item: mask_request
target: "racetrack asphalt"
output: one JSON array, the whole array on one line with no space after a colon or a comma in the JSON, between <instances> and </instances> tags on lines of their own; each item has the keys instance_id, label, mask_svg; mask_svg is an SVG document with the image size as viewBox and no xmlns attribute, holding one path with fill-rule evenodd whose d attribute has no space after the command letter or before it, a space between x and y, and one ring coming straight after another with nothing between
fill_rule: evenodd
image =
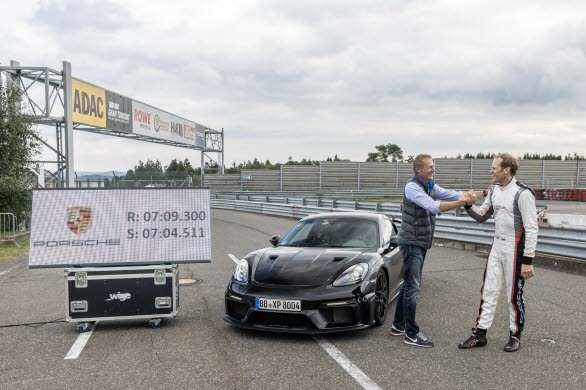
<instances>
[{"instance_id":1,"label":"racetrack asphalt","mask_svg":"<svg viewBox=\"0 0 586 390\"><path fill-rule=\"evenodd\" d=\"M145 321L99 322L78 359L64 360L79 335L74 324L65 322L65 287L62 269L28 269L26 257L0 263L0 389L68 389L91 388L111 389L362 389L361 385L310 336L243 331L224 323L224 291L235 266L228 253L240 258L250 251L269 245L268 239L273 234L284 234L296 222L291 219L214 209L212 213L212 264L180 265L180 278L195 278L197 284L181 286L179 314L175 319L165 320L161 329L150 329ZM390 336L390 317L384 326L356 332L322 336L382 389L586 389L585 349L586 280L584 276L536 267L536 277L528 281L525 288L527 322L520 351L506 354L502 349L508 336L508 309L503 289L494 323L488 334L488 346L462 352L456 345L468 336L477 314L483 273L486 257L473 252L434 246L428 254L423 273L422 292L418 300L417 317L422 330L436 345L430 350L405 345L400 337ZM390 316L394 313L394 302L390 308Z\"/></svg>"}]
</instances>

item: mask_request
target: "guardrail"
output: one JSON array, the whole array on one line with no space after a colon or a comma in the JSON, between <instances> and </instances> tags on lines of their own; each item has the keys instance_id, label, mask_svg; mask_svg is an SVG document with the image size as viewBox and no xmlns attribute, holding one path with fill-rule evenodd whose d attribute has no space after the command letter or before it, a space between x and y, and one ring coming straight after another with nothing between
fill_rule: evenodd
<instances>
[{"instance_id":1,"label":"guardrail","mask_svg":"<svg viewBox=\"0 0 586 390\"><path fill-rule=\"evenodd\" d=\"M326 212L343 212L359 210L381 212L395 219L400 219L400 204L394 203L341 201L320 199L265 197L258 199L252 196L245 200L239 199L226 199L217 194L211 197L211 208L226 209L297 218L301 218L312 214ZM484 245L491 245L494 237L494 220L489 220L481 225L468 216L447 215L444 213L436 219L435 237L438 238ZM537 252L546 254L586 260L586 229L574 228L552 228L542 227L539 231L537 247Z\"/></svg>"},{"instance_id":2,"label":"guardrail","mask_svg":"<svg viewBox=\"0 0 586 390\"><path fill-rule=\"evenodd\" d=\"M322 207L337 209L347 209L373 211L382 212L386 214L394 214L397 218L401 212L400 210L401 203L386 202L358 201L346 199L336 199L317 197L313 194L308 197L289 196L280 194L276 195L256 194L228 193L224 194L220 193L212 194L212 199L239 200L268 203L290 204L295 205ZM443 214L458 216L467 214L459 209L449 211Z\"/></svg>"},{"instance_id":3,"label":"guardrail","mask_svg":"<svg viewBox=\"0 0 586 390\"><path fill-rule=\"evenodd\" d=\"M336 199L342 199L347 200L365 198L363 199L374 198L403 198L403 190L358 190L336 191L308 191L300 190L298 191L214 191L214 193L222 197L229 196L247 197L248 196L256 197L261 196L295 198L313 198Z\"/></svg>"},{"instance_id":4,"label":"guardrail","mask_svg":"<svg viewBox=\"0 0 586 390\"><path fill-rule=\"evenodd\" d=\"M0 243L4 244L9 243L15 244L20 247L16 240L16 225L17 220L15 215L11 213L0 213Z\"/></svg>"}]
</instances>

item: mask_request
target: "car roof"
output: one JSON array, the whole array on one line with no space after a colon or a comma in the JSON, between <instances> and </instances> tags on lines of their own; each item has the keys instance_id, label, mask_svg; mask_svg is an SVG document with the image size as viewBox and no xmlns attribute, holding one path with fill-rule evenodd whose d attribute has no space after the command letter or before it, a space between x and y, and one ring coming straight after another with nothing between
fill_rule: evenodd
<instances>
[{"instance_id":1,"label":"car roof","mask_svg":"<svg viewBox=\"0 0 586 390\"><path fill-rule=\"evenodd\" d=\"M385 217L386 217L383 213L370 212L334 212L330 213L323 213L310 215L302 219L302 221L310 220L314 219L337 218L341 218L364 219L368 220L379 221Z\"/></svg>"}]
</instances>

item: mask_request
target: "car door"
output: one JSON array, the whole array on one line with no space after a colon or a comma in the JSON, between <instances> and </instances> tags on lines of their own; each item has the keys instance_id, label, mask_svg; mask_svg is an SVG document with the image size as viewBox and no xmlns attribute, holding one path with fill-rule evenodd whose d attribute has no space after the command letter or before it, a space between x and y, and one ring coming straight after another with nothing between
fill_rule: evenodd
<instances>
[{"instance_id":1,"label":"car door","mask_svg":"<svg viewBox=\"0 0 586 390\"><path fill-rule=\"evenodd\" d=\"M402 271L403 261L398 245L391 246L391 241L392 239L396 240L396 230L391 220L387 218L383 218L383 248L390 248L384 256L384 261L390 272L390 279L389 281L391 293L396 288L397 288L402 280L403 275Z\"/></svg>"}]
</instances>

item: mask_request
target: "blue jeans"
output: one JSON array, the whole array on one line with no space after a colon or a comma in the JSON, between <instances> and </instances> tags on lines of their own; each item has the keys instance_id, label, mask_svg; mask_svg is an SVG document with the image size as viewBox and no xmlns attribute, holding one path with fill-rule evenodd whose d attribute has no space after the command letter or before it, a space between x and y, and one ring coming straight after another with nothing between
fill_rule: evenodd
<instances>
[{"instance_id":1,"label":"blue jeans","mask_svg":"<svg viewBox=\"0 0 586 390\"><path fill-rule=\"evenodd\" d=\"M400 250L403 257L403 270L404 274L402 287L397 300L397 304L393 324L394 326L400 329L405 329L406 335L413 338L419 333L419 327L416 322L416 301L420 291L421 274L427 250L421 247L413 245L400 245Z\"/></svg>"}]
</instances>

